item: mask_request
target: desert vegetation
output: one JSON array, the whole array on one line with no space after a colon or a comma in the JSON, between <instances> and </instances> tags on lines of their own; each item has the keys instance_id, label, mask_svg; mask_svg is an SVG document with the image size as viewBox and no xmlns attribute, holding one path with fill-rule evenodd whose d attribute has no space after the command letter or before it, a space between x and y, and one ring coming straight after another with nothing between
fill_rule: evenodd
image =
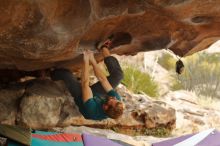
<instances>
[{"instance_id":1,"label":"desert vegetation","mask_svg":"<svg viewBox=\"0 0 220 146\"><path fill-rule=\"evenodd\" d=\"M171 71L171 75L173 78L173 84L171 88L171 90L180 90L180 89L192 91L196 93L196 94L200 96L204 96L214 98L219 98L220 100L220 69L219 71L220 65L220 53L210 54L209 54L205 52L201 52L195 54L191 56L186 57L182 59L185 65L185 69L183 73L184 74L178 75L176 74L174 68L175 70L175 62L178 60L169 54L165 54L160 57L158 61L158 63L166 69Z\"/></svg>"},{"instance_id":2,"label":"desert vegetation","mask_svg":"<svg viewBox=\"0 0 220 146\"><path fill-rule=\"evenodd\" d=\"M151 77L148 73L140 71L138 68L130 65L124 65L123 68L124 74L124 78L122 82L127 88L135 93L143 93L148 95L152 97L157 97L158 95L158 86L157 84Z\"/></svg>"}]
</instances>

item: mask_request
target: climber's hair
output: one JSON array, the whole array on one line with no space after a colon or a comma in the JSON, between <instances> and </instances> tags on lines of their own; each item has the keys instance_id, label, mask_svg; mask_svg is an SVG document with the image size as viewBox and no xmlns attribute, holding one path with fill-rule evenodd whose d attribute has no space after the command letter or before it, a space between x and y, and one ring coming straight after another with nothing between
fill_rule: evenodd
<instances>
[{"instance_id":1,"label":"climber's hair","mask_svg":"<svg viewBox=\"0 0 220 146\"><path fill-rule=\"evenodd\" d=\"M105 109L105 112L108 116L109 117L113 119L117 119L122 116L124 108L123 105L123 103L119 101L116 103L116 106L113 106L109 105L109 107L106 111Z\"/></svg>"}]
</instances>

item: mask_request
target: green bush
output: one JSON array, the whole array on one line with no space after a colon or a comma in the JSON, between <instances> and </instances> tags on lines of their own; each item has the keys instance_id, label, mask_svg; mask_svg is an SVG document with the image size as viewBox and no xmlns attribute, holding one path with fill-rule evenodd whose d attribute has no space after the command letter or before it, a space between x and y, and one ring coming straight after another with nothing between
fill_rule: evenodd
<instances>
[{"instance_id":1,"label":"green bush","mask_svg":"<svg viewBox=\"0 0 220 146\"><path fill-rule=\"evenodd\" d=\"M172 91L176 91L179 90L184 89L183 84L182 86L182 82L179 81L179 80L175 78L172 82L171 89Z\"/></svg>"},{"instance_id":2,"label":"green bush","mask_svg":"<svg viewBox=\"0 0 220 146\"><path fill-rule=\"evenodd\" d=\"M152 97L157 97L158 95L158 86L152 79L149 74L141 72L139 69L131 67L132 66L124 66L123 68L124 74L124 78L122 82L127 88L135 93L139 93L143 92L148 95Z\"/></svg>"},{"instance_id":3,"label":"green bush","mask_svg":"<svg viewBox=\"0 0 220 146\"><path fill-rule=\"evenodd\" d=\"M175 64L177 60L171 55L168 53L163 54L159 59L158 57L158 62L161 66L167 70L174 70L175 68Z\"/></svg>"},{"instance_id":4,"label":"green bush","mask_svg":"<svg viewBox=\"0 0 220 146\"><path fill-rule=\"evenodd\" d=\"M167 128L163 127L159 127L157 128L147 129L147 128L142 130L145 135L149 135L157 137L169 137L171 134L171 130Z\"/></svg>"}]
</instances>

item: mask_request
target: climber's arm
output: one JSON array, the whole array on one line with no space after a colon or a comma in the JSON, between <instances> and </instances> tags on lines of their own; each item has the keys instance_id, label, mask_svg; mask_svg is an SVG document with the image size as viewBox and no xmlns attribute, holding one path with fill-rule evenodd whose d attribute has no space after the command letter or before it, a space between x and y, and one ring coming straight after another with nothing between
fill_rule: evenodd
<instances>
[{"instance_id":1,"label":"climber's arm","mask_svg":"<svg viewBox=\"0 0 220 146\"><path fill-rule=\"evenodd\" d=\"M94 71L95 75L98 79L105 90L107 92L108 92L113 89L113 88L109 82L107 78L98 65L95 59L93 54L90 54L90 58L88 59L90 59L90 63L92 64Z\"/></svg>"},{"instance_id":2,"label":"climber's arm","mask_svg":"<svg viewBox=\"0 0 220 146\"><path fill-rule=\"evenodd\" d=\"M81 79L82 94L82 98L84 103L90 99L91 98L93 98L93 95L91 89L89 85L89 59L88 52L84 52L84 61L82 70Z\"/></svg>"}]
</instances>

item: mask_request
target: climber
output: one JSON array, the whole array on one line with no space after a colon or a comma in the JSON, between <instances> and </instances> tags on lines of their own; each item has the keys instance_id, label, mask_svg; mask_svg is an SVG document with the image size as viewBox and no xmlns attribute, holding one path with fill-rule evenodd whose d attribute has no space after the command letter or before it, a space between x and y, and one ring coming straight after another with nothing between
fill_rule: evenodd
<instances>
[{"instance_id":1,"label":"climber","mask_svg":"<svg viewBox=\"0 0 220 146\"><path fill-rule=\"evenodd\" d=\"M86 119L101 120L108 118L116 119L120 117L123 113L124 108L122 103L121 98L114 88L119 84L123 77L123 73L121 68L116 58L111 55L109 49L116 47L109 38L107 41L100 45L97 45L98 49L102 54L104 58L104 62L110 74L107 78L99 67L94 57L93 52L89 51L85 51L83 54L83 61L84 61L82 70L81 81L81 85L76 78L69 70L65 69L55 69L51 74L51 78L54 80L63 80L69 91L74 98L74 100L79 109L81 113ZM95 75L99 81L93 85L89 86L89 63L92 65ZM131 39L128 39L129 41L125 43L131 42Z\"/></svg>"}]
</instances>

